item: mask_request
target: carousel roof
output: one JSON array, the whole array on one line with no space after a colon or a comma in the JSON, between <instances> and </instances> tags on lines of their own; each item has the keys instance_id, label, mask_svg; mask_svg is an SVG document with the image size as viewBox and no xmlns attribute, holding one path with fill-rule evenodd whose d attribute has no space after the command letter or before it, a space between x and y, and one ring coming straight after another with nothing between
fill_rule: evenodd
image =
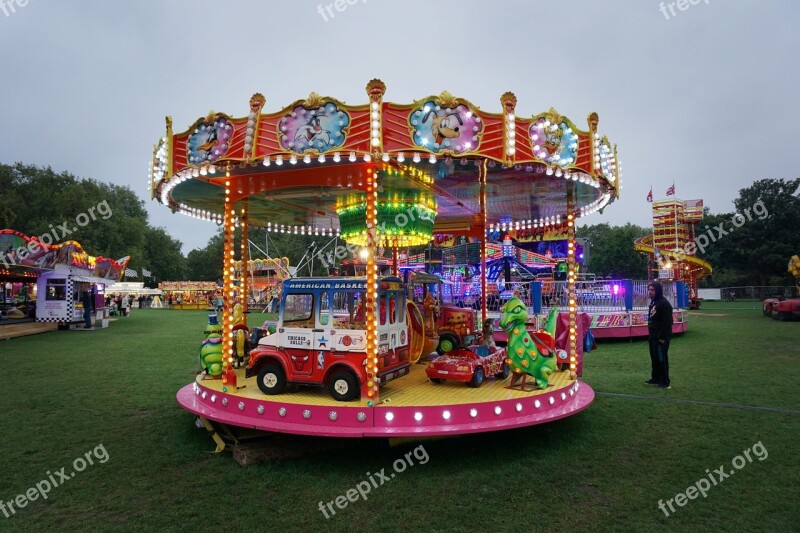
<instances>
[{"instance_id":1,"label":"carousel roof","mask_svg":"<svg viewBox=\"0 0 800 533\"><path fill-rule=\"evenodd\" d=\"M383 102L384 84L376 79L367 85L368 104L352 106L314 94L274 113L262 113L265 99L258 93L251 98L249 115L238 119L222 113L210 113L181 133L172 133L171 118L167 118L167 135L156 144L149 182L153 196L174 210L204 219L220 222L227 194L237 207L247 205L247 224L284 232L337 234L348 213L363 203L367 176L374 172L379 186L378 204L410 218L430 209L434 214L433 232L439 234L472 234L493 229L553 229L565 224L569 200L573 202L576 217L601 209L620 195L616 147L597 132L598 115L589 114L586 131L552 109L526 119L515 115L516 99L510 92L501 97L503 113L489 113L447 92L408 104ZM487 226L481 227L481 179L485 179Z\"/></svg>"}]
</instances>

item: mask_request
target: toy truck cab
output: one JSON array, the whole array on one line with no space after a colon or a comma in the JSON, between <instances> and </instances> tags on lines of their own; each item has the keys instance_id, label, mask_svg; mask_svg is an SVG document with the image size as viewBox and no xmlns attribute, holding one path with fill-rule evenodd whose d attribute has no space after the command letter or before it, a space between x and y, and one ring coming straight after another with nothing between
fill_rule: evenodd
<instances>
[{"instance_id":1,"label":"toy truck cab","mask_svg":"<svg viewBox=\"0 0 800 533\"><path fill-rule=\"evenodd\" d=\"M288 383L325 386L336 400L345 401L354 399L367 388L366 361L366 282L364 278L329 277L325 278L299 278L284 281L276 332L262 338L251 352L247 376L257 375L257 383L262 392L269 395L280 394ZM379 368L377 383L382 385L409 372L410 330L408 326L404 286L399 278L388 277L381 280L379 287L379 315L377 337Z\"/></svg>"}]
</instances>

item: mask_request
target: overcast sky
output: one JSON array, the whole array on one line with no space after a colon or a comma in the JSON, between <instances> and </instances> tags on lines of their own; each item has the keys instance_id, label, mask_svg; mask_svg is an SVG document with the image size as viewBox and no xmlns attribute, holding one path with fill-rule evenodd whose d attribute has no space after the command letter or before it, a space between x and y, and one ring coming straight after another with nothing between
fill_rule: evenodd
<instances>
[{"instance_id":1,"label":"overcast sky","mask_svg":"<svg viewBox=\"0 0 800 533\"><path fill-rule=\"evenodd\" d=\"M582 219L587 223L651 225L646 195L652 185L657 200L674 181L679 199L703 198L714 212L730 212L738 190L761 178L792 178L798 174L789 161L799 134L800 1L701 0L682 11L664 1L666 15L655 0L600 1L356 0L342 12L317 1L185 0L0 0L0 59L2 124L0 163L32 163L130 187L146 201L152 224L164 227L184 244L184 252L205 245L217 226L173 213L147 196L147 168L155 141L164 134L164 115L172 115L177 133L211 110L245 117L250 96L257 91L266 95L265 112L273 112L314 91L354 104L366 103L365 84L376 76L387 84L386 100L403 103L447 90L490 112L500 112L499 96L509 89L518 96L517 115L530 116L554 107L582 128L590 111L600 113L600 131L618 144L622 169L623 197L604 212ZM75 206L77 214L90 206Z\"/></svg>"}]
</instances>

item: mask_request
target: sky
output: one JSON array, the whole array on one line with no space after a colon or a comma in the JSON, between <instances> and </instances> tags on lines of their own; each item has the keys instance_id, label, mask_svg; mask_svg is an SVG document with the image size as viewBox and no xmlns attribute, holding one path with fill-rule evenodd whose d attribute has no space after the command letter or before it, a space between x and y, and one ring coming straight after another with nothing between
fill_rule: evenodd
<instances>
[{"instance_id":1,"label":"sky","mask_svg":"<svg viewBox=\"0 0 800 533\"><path fill-rule=\"evenodd\" d=\"M0 163L24 162L131 187L146 203L152 225L161 226L183 243L184 252L205 245L217 226L175 213L148 197L147 172L154 144L165 132L164 116L172 115L177 133L211 110L246 117L250 95L260 91L266 98L265 112L274 112L314 91L353 104L366 104L365 83L376 77L387 83L386 101L405 103L446 90L490 112L501 112L499 96L510 90L518 96L517 116L529 117L554 107L582 128L590 111L600 114L599 131L618 145L623 189L620 199L605 210L582 219L586 223L650 225L648 190L659 200L674 181L679 199L703 198L713 212L731 212L739 190L759 179L797 177L788 154L778 147L797 138L800 40L800 1L687 0L686 4L651 0L526 0L340 0L338 11L332 1L272 0L0 0L0 72L2 76Z\"/></svg>"}]
</instances>

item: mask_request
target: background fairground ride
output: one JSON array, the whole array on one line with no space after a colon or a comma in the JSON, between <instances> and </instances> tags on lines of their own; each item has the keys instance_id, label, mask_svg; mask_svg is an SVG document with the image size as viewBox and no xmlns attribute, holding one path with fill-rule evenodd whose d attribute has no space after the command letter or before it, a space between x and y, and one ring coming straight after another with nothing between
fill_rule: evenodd
<instances>
[{"instance_id":1,"label":"background fairground ride","mask_svg":"<svg viewBox=\"0 0 800 533\"><path fill-rule=\"evenodd\" d=\"M249 279L248 287L251 300L249 306L253 308L265 310L269 308L270 302L279 295L282 281L291 277L290 264L288 257L266 258L254 259L247 261L247 272L242 272L243 261L239 260L234 263L234 276L239 280L246 275Z\"/></svg>"},{"instance_id":2,"label":"background fairground ride","mask_svg":"<svg viewBox=\"0 0 800 533\"><path fill-rule=\"evenodd\" d=\"M538 327L543 324L551 307L566 307L569 301L566 265L568 245L565 234L551 232L546 236L555 240L529 241L522 232L506 234L503 243L486 242L486 263L481 258L481 242L458 242L466 239L436 238L436 246L417 254L398 254L398 271L421 271L438 276L442 281L440 288L442 303L482 310L481 273L486 264L487 316L499 320L501 307L515 294L528 306L531 326ZM589 259L589 249L577 238L575 243L577 276L575 298L579 311L591 317L591 328L596 338L631 338L647 336L647 311L649 303L646 280L602 279L591 273L580 272ZM674 308L673 333L682 333L688 329L689 285L685 280L663 279L664 293ZM339 273L346 275L365 275L366 261L357 259L349 259L342 262ZM379 257L377 261L382 274L395 273L392 257ZM506 339L495 320L498 341ZM421 288L416 286L415 301L421 301Z\"/></svg>"},{"instance_id":3,"label":"background fairground ride","mask_svg":"<svg viewBox=\"0 0 800 533\"><path fill-rule=\"evenodd\" d=\"M235 261L249 261L248 245L234 246L236 232L245 244L251 225L275 232L337 237L366 249L366 327L360 400L331 404L327 398L304 392L263 397L256 386L241 388L202 378L178 392L179 403L190 411L208 419L266 430L340 436L393 436L484 431L535 424L575 414L592 402L593 391L579 382L585 319L579 315L579 282L575 232L575 219L607 207L620 193L616 147L597 132L599 117L592 112L583 130L553 109L525 119L516 115L517 98L511 93L501 95L502 113L487 113L467 101L445 92L402 105L383 101L385 85L377 79L367 85L368 104L352 106L314 93L274 113L261 112L266 100L260 93L251 97L249 114L242 118L211 112L181 133L174 133L168 117L166 135L156 144L149 181L153 197L174 211L223 224L224 235L222 344L224 372L233 372L236 332L232 309L249 303L236 294L248 294L249 276L240 275L237 289ZM375 250L381 246L393 250L429 243L435 234L479 239L483 264L487 257L487 237L516 231L538 233L557 231L568 236L561 338L567 368L545 390L508 392L500 379L482 388L480 395L459 392L445 385L434 386L414 367L409 375L379 388L378 313L379 276ZM481 319L488 318L488 267L480 268ZM324 361L327 348L321 341L319 359Z\"/></svg>"},{"instance_id":4,"label":"background fairground ride","mask_svg":"<svg viewBox=\"0 0 800 533\"><path fill-rule=\"evenodd\" d=\"M703 217L703 200L681 200L673 198L652 203L653 230L652 234L638 239L634 242L634 249L648 255L648 275L650 280L679 281L688 288L689 307L693 309L699 308L701 301L698 297L697 282L711 274L713 270L711 264L697 256L696 226Z\"/></svg>"}]
</instances>

